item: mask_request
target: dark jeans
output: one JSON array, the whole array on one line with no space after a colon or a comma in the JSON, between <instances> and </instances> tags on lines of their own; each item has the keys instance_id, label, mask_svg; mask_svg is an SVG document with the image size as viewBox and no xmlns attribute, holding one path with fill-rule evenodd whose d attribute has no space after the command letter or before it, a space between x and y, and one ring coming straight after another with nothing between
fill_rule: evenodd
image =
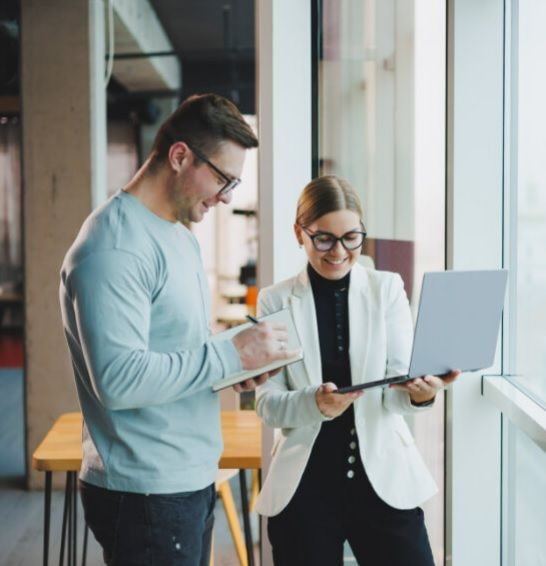
<instances>
[{"instance_id":1,"label":"dark jeans","mask_svg":"<svg viewBox=\"0 0 546 566\"><path fill-rule=\"evenodd\" d=\"M80 490L86 522L103 549L105 563L110 566L209 566L210 552L216 493L214 485L198 491L163 495L153 494L149 495L108 490L80 481Z\"/></svg>"},{"instance_id":2,"label":"dark jeans","mask_svg":"<svg viewBox=\"0 0 546 566\"><path fill-rule=\"evenodd\" d=\"M322 489L303 480L289 504L281 513L268 519L268 535L273 548L275 566L343 566L343 544L347 540L360 566L435 566L421 509L400 510L390 507L375 494L363 469L360 465L353 478L334 482L324 481Z\"/></svg>"}]
</instances>

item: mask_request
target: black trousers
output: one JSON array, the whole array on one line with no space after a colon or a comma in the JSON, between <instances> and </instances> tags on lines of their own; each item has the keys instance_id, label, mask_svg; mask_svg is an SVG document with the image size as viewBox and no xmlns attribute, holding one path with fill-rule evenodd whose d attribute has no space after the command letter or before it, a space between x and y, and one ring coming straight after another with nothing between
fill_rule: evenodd
<instances>
[{"instance_id":1,"label":"black trousers","mask_svg":"<svg viewBox=\"0 0 546 566\"><path fill-rule=\"evenodd\" d=\"M401 510L390 507L375 494L361 465L353 478L338 479L335 483L324 481L321 488L314 482L301 483L292 499L282 513L268 519L268 535L272 545L275 566L343 566L343 542L348 541L359 566L435 566L421 508Z\"/></svg>"}]
</instances>

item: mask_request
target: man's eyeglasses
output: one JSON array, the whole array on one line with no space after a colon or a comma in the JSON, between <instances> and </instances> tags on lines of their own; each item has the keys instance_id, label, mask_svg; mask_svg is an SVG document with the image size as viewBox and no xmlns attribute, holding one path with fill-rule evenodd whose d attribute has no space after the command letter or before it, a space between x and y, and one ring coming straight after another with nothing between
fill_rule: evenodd
<instances>
[{"instance_id":1,"label":"man's eyeglasses","mask_svg":"<svg viewBox=\"0 0 546 566\"><path fill-rule=\"evenodd\" d=\"M241 179L237 178L232 178L226 174L209 160L204 154L189 143L185 142L190 149L197 157L197 158L205 163L220 177L225 181L225 185L218 191L217 196L225 195L232 191L236 187L241 183Z\"/></svg>"},{"instance_id":2,"label":"man's eyeglasses","mask_svg":"<svg viewBox=\"0 0 546 566\"><path fill-rule=\"evenodd\" d=\"M313 233L302 227L302 229L311 240L314 247L317 251L326 252L333 249L339 241L346 250L350 251L358 248L362 245L367 234L365 231L350 231L338 237L328 232L317 232Z\"/></svg>"}]
</instances>

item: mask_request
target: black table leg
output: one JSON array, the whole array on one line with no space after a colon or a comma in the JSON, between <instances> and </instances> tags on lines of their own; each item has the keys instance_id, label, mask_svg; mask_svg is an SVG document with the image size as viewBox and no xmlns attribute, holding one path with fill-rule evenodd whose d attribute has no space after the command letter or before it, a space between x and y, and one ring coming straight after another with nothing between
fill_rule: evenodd
<instances>
[{"instance_id":1,"label":"black table leg","mask_svg":"<svg viewBox=\"0 0 546 566\"><path fill-rule=\"evenodd\" d=\"M43 565L48 566L49 548L50 520L51 510L51 501L52 479L52 471L46 471L45 482L44 528L43 553Z\"/></svg>"},{"instance_id":2,"label":"black table leg","mask_svg":"<svg viewBox=\"0 0 546 566\"><path fill-rule=\"evenodd\" d=\"M83 541L82 562L82 566L86 566L86 555L87 551L88 535L88 531L89 531L87 523L84 520L84 537Z\"/></svg>"},{"instance_id":3,"label":"black table leg","mask_svg":"<svg viewBox=\"0 0 546 566\"><path fill-rule=\"evenodd\" d=\"M71 471L72 481L72 500L73 510L72 514L73 520L73 542L72 546L73 550L73 555L71 563L71 566L77 566L77 486L76 473Z\"/></svg>"},{"instance_id":4,"label":"black table leg","mask_svg":"<svg viewBox=\"0 0 546 566\"><path fill-rule=\"evenodd\" d=\"M239 474L241 497L242 511L244 531L248 566L254 566L253 543L250 525L249 508L245 469L239 469Z\"/></svg>"},{"instance_id":5,"label":"black table leg","mask_svg":"<svg viewBox=\"0 0 546 566\"><path fill-rule=\"evenodd\" d=\"M259 556L260 564L263 564L263 560L262 549L263 545L261 544L262 536L262 515L258 513L258 530L259 550ZM258 488L260 491L262 483L261 474L261 469L257 469L258 481Z\"/></svg>"},{"instance_id":6,"label":"black table leg","mask_svg":"<svg viewBox=\"0 0 546 566\"><path fill-rule=\"evenodd\" d=\"M68 495L68 536L68 541L67 562L68 566L72 566L73 544L73 519L72 515L73 511L72 498L72 480L71 473L67 471Z\"/></svg>"},{"instance_id":7,"label":"black table leg","mask_svg":"<svg viewBox=\"0 0 546 566\"><path fill-rule=\"evenodd\" d=\"M76 566L77 562L77 491L78 489L76 472L67 472L66 477L63 516L61 534L61 541L59 565L64 566L65 549L68 541L67 556L67 562L69 566ZM43 565L48 566L49 556L50 522L51 512L52 471L46 471L45 480L44 532L43 551ZM84 533L82 557L82 566L86 565L86 558L88 538L88 527L84 522Z\"/></svg>"},{"instance_id":8,"label":"black table leg","mask_svg":"<svg viewBox=\"0 0 546 566\"><path fill-rule=\"evenodd\" d=\"M64 506L63 513L62 527L61 532L61 541L60 556L59 565L63 566L65 549L66 537L68 514L69 510L70 498L70 487L69 474L67 473L65 484Z\"/></svg>"}]
</instances>

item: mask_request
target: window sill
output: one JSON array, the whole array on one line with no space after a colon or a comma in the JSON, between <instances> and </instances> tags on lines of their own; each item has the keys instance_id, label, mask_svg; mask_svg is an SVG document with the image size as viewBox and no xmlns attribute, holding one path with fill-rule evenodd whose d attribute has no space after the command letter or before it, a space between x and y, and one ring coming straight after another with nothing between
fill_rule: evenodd
<instances>
[{"instance_id":1,"label":"window sill","mask_svg":"<svg viewBox=\"0 0 546 566\"><path fill-rule=\"evenodd\" d=\"M541 406L502 376L482 376L482 393L485 398L494 405L516 426L528 435L542 450L546 452L546 410Z\"/></svg>"}]
</instances>

